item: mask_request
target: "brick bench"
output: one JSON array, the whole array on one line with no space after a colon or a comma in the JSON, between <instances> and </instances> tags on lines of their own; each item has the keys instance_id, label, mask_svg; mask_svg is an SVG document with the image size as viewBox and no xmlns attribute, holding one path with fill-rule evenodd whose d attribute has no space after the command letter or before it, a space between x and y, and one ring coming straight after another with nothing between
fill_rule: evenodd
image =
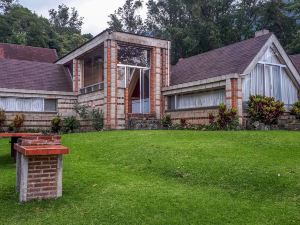
<instances>
[{"instance_id":1,"label":"brick bench","mask_svg":"<svg viewBox=\"0 0 300 225\"><path fill-rule=\"evenodd\" d=\"M16 188L19 193L19 202L25 202L37 199L47 199L61 197L62 195L62 154L69 154L69 149L61 145L60 136L44 136L40 135L38 136L24 137L18 140L18 143L14 147L17 153L16 164L17 169L16 184Z\"/></svg>"}]
</instances>

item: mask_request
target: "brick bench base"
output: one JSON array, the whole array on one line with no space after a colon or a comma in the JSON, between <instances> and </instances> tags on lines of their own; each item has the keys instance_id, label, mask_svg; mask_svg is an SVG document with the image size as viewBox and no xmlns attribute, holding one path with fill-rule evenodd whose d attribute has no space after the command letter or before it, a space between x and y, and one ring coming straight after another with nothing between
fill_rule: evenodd
<instances>
[{"instance_id":1,"label":"brick bench base","mask_svg":"<svg viewBox=\"0 0 300 225\"><path fill-rule=\"evenodd\" d=\"M22 138L15 146L15 150L17 151L16 166L16 188L19 193L19 202L25 202L38 199L39 200L44 199L57 198L62 196L62 154L68 154L69 149L59 144L61 139L56 136L54 137L36 136L38 137L31 137L26 140L26 138Z\"/></svg>"}]
</instances>

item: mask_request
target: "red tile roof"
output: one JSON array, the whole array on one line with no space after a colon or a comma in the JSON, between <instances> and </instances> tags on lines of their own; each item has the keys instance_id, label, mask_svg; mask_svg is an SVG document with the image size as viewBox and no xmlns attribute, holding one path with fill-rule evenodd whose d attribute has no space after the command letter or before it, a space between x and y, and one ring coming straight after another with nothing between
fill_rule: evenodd
<instances>
[{"instance_id":1,"label":"red tile roof","mask_svg":"<svg viewBox=\"0 0 300 225\"><path fill-rule=\"evenodd\" d=\"M253 38L233 44L217 49L201 54L184 59L181 59L176 65L172 67L171 76L171 85L175 85L190 82L201 80L234 73L243 73L244 71L261 49L271 36L272 32L268 34Z\"/></svg>"},{"instance_id":2,"label":"red tile roof","mask_svg":"<svg viewBox=\"0 0 300 225\"><path fill-rule=\"evenodd\" d=\"M66 70L63 65L59 65L51 63L39 62L35 62L23 60L7 59L0 59L0 88L17 89L39 90L50 91L55 91L72 92L72 81L70 75Z\"/></svg>"},{"instance_id":3,"label":"red tile roof","mask_svg":"<svg viewBox=\"0 0 300 225\"><path fill-rule=\"evenodd\" d=\"M294 65L300 74L300 54L296 54L298 55L289 55L290 58Z\"/></svg>"},{"instance_id":4,"label":"red tile roof","mask_svg":"<svg viewBox=\"0 0 300 225\"><path fill-rule=\"evenodd\" d=\"M11 44L4 43L0 43L0 58L24 60L31 61L43 62L54 63L58 58L57 53L55 49L44 48L27 46Z\"/></svg>"}]
</instances>

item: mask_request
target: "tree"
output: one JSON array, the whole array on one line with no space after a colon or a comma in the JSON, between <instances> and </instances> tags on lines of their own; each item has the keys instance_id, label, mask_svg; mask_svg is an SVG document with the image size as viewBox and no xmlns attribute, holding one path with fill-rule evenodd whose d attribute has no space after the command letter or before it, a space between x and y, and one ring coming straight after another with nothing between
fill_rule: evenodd
<instances>
[{"instance_id":1,"label":"tree","mask_svg":"<svg viewBox=\"0 0 300 225\"><path fill-rule=\"evenodd\" d=\"M15 0L0 0L0 13L4 13L8 11L15 3Z\"/></svg>"},{"instance_id":2,"label":"tree","mask_svg":"<svg viewBox=\"0 0 300 225\"><path fill-rule=\"evenodd\" d=\"M143 1L139 0L126 0L125 4L121 7L118 8L114 13L109 16L110 17L110 21L108 23L110 29L117 31L124 31L132 33L143 34L144 32L144 28L143 21L140 15L138 15L137 11L143 7Z\"/></svg>"},{"instance_id":3,"label":"tree","mask_svg":"<svg viewBox=\"0 0 300 225\"><path fill-rule=\"evenodd\" d=\"M81 34L81 30L83 23L83 17L80 17L78 11L74 8L70 8L63 4L58 6L58 10L52 9L49 10L49 14L50 18L49 20L58 33L77 33Z\"/></svg>"}]
</instances>

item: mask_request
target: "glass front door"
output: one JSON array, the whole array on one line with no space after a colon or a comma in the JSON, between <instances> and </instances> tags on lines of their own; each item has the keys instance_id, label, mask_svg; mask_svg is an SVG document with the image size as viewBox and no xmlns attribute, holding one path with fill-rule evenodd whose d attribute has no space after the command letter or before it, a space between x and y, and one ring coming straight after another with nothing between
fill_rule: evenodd
<instances>
[{"instance_id":1,"label":"glass front door","mask_svg":"<svg viewBox=\"0 0 300 225\"><path fill-rule=\"evenodd\" d=\"M124 65L118 65L119 79L121 79L121 83L123 88L128 88L128 95L129 113L138 114L145 114L150 113L150 69L148 68Z\"/></svg>"}]
</instances>

